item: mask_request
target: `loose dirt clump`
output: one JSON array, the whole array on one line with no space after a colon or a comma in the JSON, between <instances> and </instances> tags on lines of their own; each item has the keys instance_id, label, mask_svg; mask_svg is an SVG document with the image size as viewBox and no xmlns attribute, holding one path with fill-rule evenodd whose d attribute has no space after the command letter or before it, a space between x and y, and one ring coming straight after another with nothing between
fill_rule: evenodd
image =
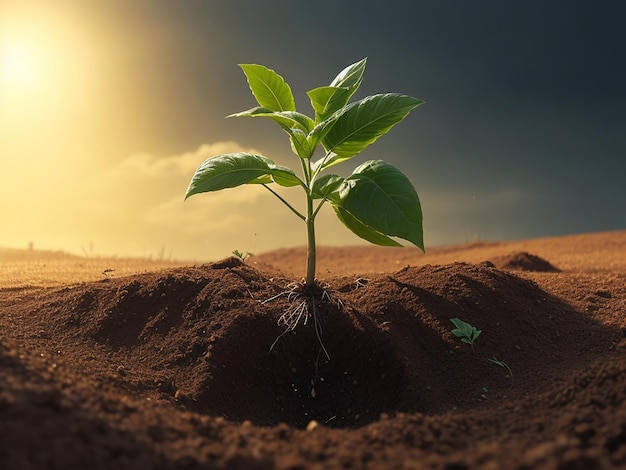
<instances>
[{"instance_id":1,"label":"loose dirt clump","mask_svg":"<svg viewBox=\"0 0 626 470\"><path fill-rule=\"evenodd\" d=\"M493 264L500 269L539 272L559 272L560 270L544 259L536 255L525 252L518 252L511 254L497 257L492 260Z\"/></svg>"},{"instance_id":2,"label":"loose dirt clump","mask_svg":"<svg viewBox=\"0 0 626 470\"><path fill-rule=\"evenodd\" d=\"M51 288L14 287L0 291L0 467L15 469L46 468L404 468L617 468L626 465L626 272L539 273L504 269L495 262L408 266L395 272L325 278L313 299L315 315L287 334L277 321L293 303L287 293L293 280L277 272L229 258L212 264L184 267ZM460 318L483 331L473 348L452 335L450 318ZM510 369L499 366L488 359L503 361Z\"/></svg>"}]
</instances>

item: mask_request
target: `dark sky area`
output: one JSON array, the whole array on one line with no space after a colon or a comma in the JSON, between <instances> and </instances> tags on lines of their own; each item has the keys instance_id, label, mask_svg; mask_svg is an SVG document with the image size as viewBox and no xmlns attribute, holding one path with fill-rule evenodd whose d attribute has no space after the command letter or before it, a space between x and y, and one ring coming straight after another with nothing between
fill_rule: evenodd
<instances>
[{"instance_id":1,"label":"dark sky area","mask_svg":"<svg viewBox=\"0 0 626 470\"><path fill-rule=\"evenodd\" d=\"M357 99L378 92L401 92L427 101L391 132L346 166L348 172L365 159L382 158L399 167L412 179L423 204L426 245L468 241L514 239L626 228L626 194L623 180L626 173L626 3L619 1L405 1L342 1L165 0L97 1L88 2L64 1L103 43L109 44L106 54L111 79L100 87L103 95L110 96L109 104L98 104L100 111L111 115L94 157L112 164L135 152L150 152L161 157L182 154L208 142L229 141L259 149L282 164L296 167L285 136L272 122L251 119L227 120L222 117L255 106L238 63L259 63L278 71L291 86L300 112L311 113L305 91L329 83L343 67L368 56L368 66ZM124 108L115 104L122 96L127 100Z\"/></svg>"},{"instance_id":2,"label":"dark sky area","mask_svg":"<svg viewBox=\"0 0 626 470\"><path fill-rule=\"evenodd\" d=\"M545 1L504 2L328 1L305 2L232 0L207 2L163 2L150 8L137 7L130 15L146 16L146 27L163 27L171 37L171 48L151 59L172 61L176 76L165 88L194 84L187 111L198 117L198 124L181 133L179 146L206 138L209 128L217 139L227 137L280 152L285 146L283 135L269 123L214 121L215 117L246 109L254 104L236 63L261 63L277 70L292 86L299 107L307 110L306 90L329 82L342 67L367 55L368 67L360 95L389 91L406 93L428 102L365 154L392 161L409 173L418 190L426 191L422 201L427 217L441 206L451 214L436 213L437 223L463 237L513 238L626 228L626 195L623 179L626 172L626 27L626 4L621 2ZM206 76L220 84L197 94Z\"/></svg>"}]
</instances>

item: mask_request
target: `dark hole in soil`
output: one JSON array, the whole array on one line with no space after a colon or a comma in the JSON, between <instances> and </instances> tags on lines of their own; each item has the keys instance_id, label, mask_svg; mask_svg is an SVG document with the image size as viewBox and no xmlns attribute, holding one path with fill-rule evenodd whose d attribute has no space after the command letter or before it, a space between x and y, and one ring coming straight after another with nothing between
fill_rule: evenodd
<instances>
[{"instance_id":1,"label":"dark hole in soil","mask_svg":"<svg viewBox=\"0 0 626 470\"><path fill-rule=\"evenodd\" d=\"M274 317L267 315L241 316L225 335L210 348L210 374L198 390L196 404L198 411L222 415L231 420L238 421L249 420L255 424L270 426L283 422L296 427L304 427L312 420L331 427L358 427L378 419L381 413L395 411L405 385L403 369L388 344L381 340L379 330L369 320L326 305L316 311L323 329L323 343L330 356L329 361L320 346L312 317L306 325L300 324L296 330L281 337L271 352L269 338L276 338L281 332Z\"/></svg>"}]
</instances>

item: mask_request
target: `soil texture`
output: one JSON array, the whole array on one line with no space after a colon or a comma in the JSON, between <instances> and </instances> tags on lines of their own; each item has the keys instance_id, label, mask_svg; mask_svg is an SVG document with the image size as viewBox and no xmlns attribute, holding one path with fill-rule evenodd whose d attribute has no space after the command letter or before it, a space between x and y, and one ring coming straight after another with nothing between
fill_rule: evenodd
<instances>
[{"instance_id":1,"label":"soil texture","mask_svg":"<svg viewBox=\"0 0 626 470\"><path fill-rule=\"evenodd\" d=\"M485 242L434 248L425 255L416 250L369 247L321 247L318 252L319 282L314 289L304 292L299 281L304 269L305 249L291 248L253 256L244 262L233 257L201 265L113 260L87 261L57 253L0 250L0 469L306 469L311 468L520 469L597 469L626 468L626 231L498 243ZM482 331L473 345L452 334L452 318L459 318Z\"/></svg>"}]
</instances>

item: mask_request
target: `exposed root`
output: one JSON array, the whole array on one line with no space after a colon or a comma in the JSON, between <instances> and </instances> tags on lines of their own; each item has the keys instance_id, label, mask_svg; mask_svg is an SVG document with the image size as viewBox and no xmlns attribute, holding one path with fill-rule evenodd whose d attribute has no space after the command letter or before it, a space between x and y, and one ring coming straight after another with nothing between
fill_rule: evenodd
<instances>
[{"instance_id":1,"label":"exposed root","mask_svg":"<svg viewBox=\"0 0 626 470\"><path fill-rule=\"evenodd\" d=\"M320 286L322 290L321 299L329 302L333 304L338 308L344 310L344 304L342 300L337 296L333 296L333 291L330 290L330 286L326 284Z\"/></svg>"},{"instance_id":2,"label":"exposed root","mask_svg":"<svg viewBox=\"0 0 626 470\"><path fill-rule=\"evenodd\" d=\"M281 338L288 333L294 331L300 324L307 325L311 316L313 320L315 331L320 347L328 360L330 360L330 356L323 342L323 334L322 327L317 314L316 301L312 289L307 289L302 283L292 283L286 286L288 289L262 302L262 305L285 295L290 304L286 311L278 318L278 325L284 327L283 331L270 346L270 352ZM343 309L344 305L340 298L331 296L331 292L327 286L316 286L321 288L321 293L320 300L334 303L338 308Z\"/></svg>"},{"instance_id":3,"label":"exposed root","mask_svg":"<svg viewBox=\"0 0 626 470\"><path fill-rule=\"evenodd\" d=\"M261 302L261 304L265 304L277 299L278 298L286 295L289 301L292 302L293 296L298 294L298 290L302 287L300 284L294 282L287 285L288 290L283 291L278 294L267 299Z\"/></svg>"}]
</instances>

